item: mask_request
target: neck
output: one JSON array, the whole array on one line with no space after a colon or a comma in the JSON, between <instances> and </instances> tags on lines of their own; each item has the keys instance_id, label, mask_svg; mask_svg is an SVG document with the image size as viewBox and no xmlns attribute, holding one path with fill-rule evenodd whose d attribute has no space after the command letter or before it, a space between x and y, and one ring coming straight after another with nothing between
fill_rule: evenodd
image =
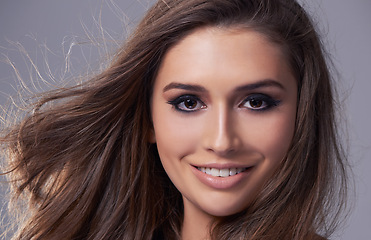
<instances>
[{"instance_id":1,"label":"neck","mask_svg":"<svg viewBox=\"0 0 371 240\"><path fill-rule=\"evenodd\" d=\"M183 197L184 207L184 218L181 233L182 240L210 240L210 225L214 217L210 215L201 210L188 201L187 199Z\"/></svg>"}]
</instances>

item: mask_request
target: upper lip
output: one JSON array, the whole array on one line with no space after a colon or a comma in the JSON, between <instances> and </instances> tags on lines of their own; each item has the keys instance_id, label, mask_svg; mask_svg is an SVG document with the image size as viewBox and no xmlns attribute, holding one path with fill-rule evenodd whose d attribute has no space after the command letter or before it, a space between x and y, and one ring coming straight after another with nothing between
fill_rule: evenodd
<instances>
[{"instance_id":1,"label":"upper lip","mask_svg":"<svg viewBox=\"0 0 371 240\"><path fill-rule=\"evenodd\" d=\"M237 168L248 168L253 166L252 164L248 165L249 164L244 164L228 163L222 164L224 163L208 163L204 164L196 164L198 165L191 164L195 167L199 167L212 168L220 169Z\"/></svg>"}]
</instances>

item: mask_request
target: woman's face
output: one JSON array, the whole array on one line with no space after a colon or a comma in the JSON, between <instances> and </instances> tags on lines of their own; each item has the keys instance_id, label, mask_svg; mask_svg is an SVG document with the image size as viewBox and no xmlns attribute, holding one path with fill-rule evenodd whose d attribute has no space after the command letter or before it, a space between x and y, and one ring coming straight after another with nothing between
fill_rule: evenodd
<instances>
[{"instance_id":1,"label":"woman's face","mask_svg":"<svg viewBox=\"0 0 371 240\"><path fill-rule=\"evenodd\" d=\"M154 131L151 141L156 142L161 161L166 172L183 197L185 211L196 210L212 216L224 216L236 213L246 208L262 189L263 185L269 180L277 169L288 150L294 131L296 112L297 84L280 47L270 42L262 35L252 30L245 30L214 28L209 27L198 30L189 35L168 51L164 58L154 85L152 101L152 116Z\"/></svg>"}]
</instances>

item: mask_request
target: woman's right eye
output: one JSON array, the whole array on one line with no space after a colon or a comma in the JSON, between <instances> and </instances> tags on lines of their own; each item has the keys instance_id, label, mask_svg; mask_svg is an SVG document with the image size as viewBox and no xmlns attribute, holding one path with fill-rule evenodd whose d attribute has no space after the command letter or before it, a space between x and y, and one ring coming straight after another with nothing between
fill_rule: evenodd
<instances>
[{"instance_id":1,"label":"woman's right eye","mask_svg":"<svg viewBox=\"0 0 371 240\"><path fill-rule=\"evenodd\" d=\"M193 95L183 95L181 96L176 98L170 101L167 102L172 105L173 105L176 110L186 112L192 112L197 111L206 107L206 105L197 97Z\"/></svg>"}]
</instances>

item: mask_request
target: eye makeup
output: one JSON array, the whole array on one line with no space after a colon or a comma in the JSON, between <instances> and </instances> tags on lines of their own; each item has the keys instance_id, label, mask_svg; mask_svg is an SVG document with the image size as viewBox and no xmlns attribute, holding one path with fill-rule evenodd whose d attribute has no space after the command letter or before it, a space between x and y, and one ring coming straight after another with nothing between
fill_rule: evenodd
<instances>
[{"instance_id":1,"label":"eye makeup","mask_svg":"<svg viewBox=\"0 0 371 240\"><path fill-rule=\"evenodd\" d=\"M193 112L206 108L206 104L203 103L197 96L190 94L186 94L177 97L167 102L168 104L172 105L175 109L176 110L182 112Z\"/></svg>"},{"instance_id":2,"label":"eye makeup","mask_svg":"<svg viewBox=\"0 0 371 240\"><path fill-rule=\"evenodd\" d=\"M242 101L239 105L240 108L246 108L253 111L266 111L271 109L277 106L281 103L281 101L273 98L265 94L259 93L254 93L256 94L251 94Z\"/></svg>"},{"instance_id":3,"label":"eye makeup","mask_svg":"<svg viewBox=\"0 0 371 240\"><path fill-rule=\"evenodd\" d=\"M238 106L240 108L245 108L252 111L266 111L278 106L282 101L275 99L268 95L260 93L255 93L247 96ZM186 94L175 97L167 102L167 103L173 106L175 110L187 113L194 112L198 111L207 107L205 103L197 96L192 94Z\"/></svg>"}]
</instances>

